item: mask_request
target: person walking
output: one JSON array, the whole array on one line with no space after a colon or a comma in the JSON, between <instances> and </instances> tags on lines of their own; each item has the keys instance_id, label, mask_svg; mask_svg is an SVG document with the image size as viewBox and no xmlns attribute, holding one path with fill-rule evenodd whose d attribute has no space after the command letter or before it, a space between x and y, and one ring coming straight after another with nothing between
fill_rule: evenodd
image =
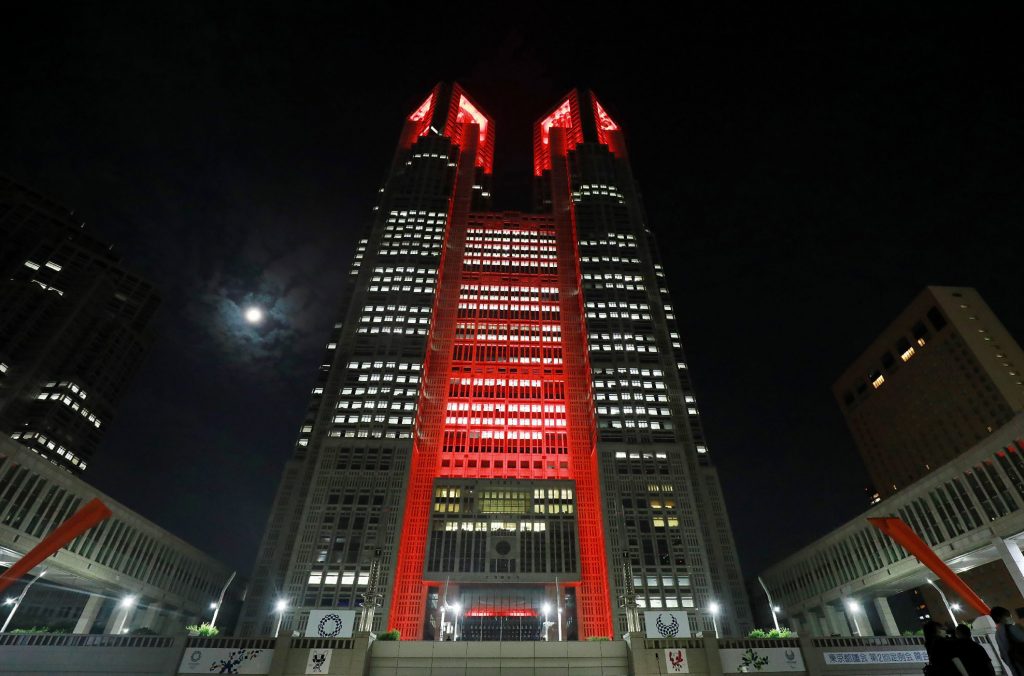
<instances>
[{"instance_id":1,"label":"person walking","mask_svg":"<svg viewBox=\"0 0 1024 676\"><path fill-rule=\"evenodd\" d=\"M1021 636L1021 630L1015 626L1011 612L1006 607L996 606L991 608L990 615L996 625L996 640L1002 661L1012 672L1011 676L1024 676L1024 641Z\"/></svg>"},{"instance_id":2,"label":"person walking","mask_svg":"<svg viewBox=\"0 0 1024 676\"><path fill-rule=\"evenodd\" d=\"M982 646L973 640L970 627L961 623L955 628L954 655L959 658L969 676L995 676L995 670L988 653Z\"/></svg>"},{"instance_id":3,"label":"person walking","mask_svg":"<svg viewBox=\"0 0 1024 676\"><path fill-rule=\"evenodd\" d=\"M960 658L955 652L956 646L953 640L949 637L946 627L935 621L928 621L923 627L926 649L928 656L928 665L925 670L926 676L970 676Z\"/></svg>"}]
</instances>

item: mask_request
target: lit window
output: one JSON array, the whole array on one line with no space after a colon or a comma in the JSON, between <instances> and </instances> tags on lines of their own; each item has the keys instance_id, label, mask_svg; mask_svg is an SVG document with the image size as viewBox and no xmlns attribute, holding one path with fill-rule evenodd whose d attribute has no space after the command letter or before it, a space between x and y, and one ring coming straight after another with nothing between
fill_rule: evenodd
<instances>
[{"instance_id":1,"label":"lit window","mask_svg":"<svg viewBox=\"0 0 1024 676\"><path fill-rule=\"evenodd\" d=\"M872 381L873 387L877 389L884 383L884 376L880 374Z\"/></svg>"},{"instance_id":2,"label":"lit window","mask_svg":"<svg viewBox=\"0 0 1024 676\"><path fill-rule=\"evenodd\" d=\"M907 362L914 356L915 352L914 347L908 347L906 351L901 354L902 361Z\"/></svg>"}]
</instances>

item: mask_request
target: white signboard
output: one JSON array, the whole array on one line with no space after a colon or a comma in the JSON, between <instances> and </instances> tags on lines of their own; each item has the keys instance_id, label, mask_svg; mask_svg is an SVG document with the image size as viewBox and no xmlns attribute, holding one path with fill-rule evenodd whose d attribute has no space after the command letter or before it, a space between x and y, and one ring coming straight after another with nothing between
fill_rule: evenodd
<instances>
[{"instance_id":1,"label":"white signboard","mask_svg":"<svg viewBox=\"0 0 1024 676\"><path fill-rule=\"evenodd\" d=\"M355 620L356 610L315 610L310 613L306 626L305 636L323 638L347 638L352 636Z\"/></svg>"},{"instance_id":2,"label":"white signboard","mask_svg":"<svg viewBox=\"0 0 1024 676\"><path fill-rule=\"evenodd\" d=\"M644 616L647 638L672 638L691 637L687 613L682 610L645 611Z\"/></svg>"},{"instance_id":3,"label":"white signboard","mask_svg":"<svg viewBox=\"0 0 1024 676\"><path fill-rule=\"evenodd\" d=\"M305 674L329 674L332 654L332 649L310 649Z\"/></svg>"},{"instance_id":4,"label":"white signboard","mask_svg":"<svg viewBox=\"0 0 1024 676\"><path fill-rule=\"evenodd\" d=\"M721 658L723 673L761 673L784 672L800 672L805 671L805 667L800 649L795 647L789 648L758 648L736 649L721 649L719 653Z\"/></svg>"},{"instance_id":5,"label":"white signboard","mask_svg":"<svg viewBox=\"0 0 1024 676\"><path fill-rule=\"evenodd\" d=\"M827 652L823 653L825 664L842 666L849 665L889 664L908 663L924 663L928 661L927 652L922 649L917 650L871 651L843 652Z\"/></svg>"},{"instance_id":6,"label":"white signboard","mask_svg":"<svg viewBox=\"0 0 1024 676\"><path fill-rule=\"evenodd\" d=\"M235 674L269 674L274 649L226 648L186 648L179 669L179 673L190 674L194 673Z\"/></svg>"},{"instance_id":7,"label":"white signboard","mask_svg":"<svg viewBox=\"0 0 1024 676\"><path fill-rule=\"evenodd\" d=\"M689 673L689 665L685 649L665 649L665 657L667 673Z\"/></svg>"}]
</instances>

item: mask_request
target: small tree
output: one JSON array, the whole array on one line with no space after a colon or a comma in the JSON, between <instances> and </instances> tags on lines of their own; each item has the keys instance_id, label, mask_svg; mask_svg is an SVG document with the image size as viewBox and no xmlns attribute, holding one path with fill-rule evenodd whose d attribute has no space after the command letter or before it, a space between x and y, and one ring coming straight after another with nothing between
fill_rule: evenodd
<instances>
[{"instance_id":1,"label":"small tree","mask_svg":"<svg viewBox=\"0 0 1024 676\"><path fill-rule=\"evenodd\" d=\"M190 635L195 635L209 637L217 636L219 633L219 629L215 626L209 623L203 623L198 625L188 625L186 628Z\"/></svg>"}]
</instances>

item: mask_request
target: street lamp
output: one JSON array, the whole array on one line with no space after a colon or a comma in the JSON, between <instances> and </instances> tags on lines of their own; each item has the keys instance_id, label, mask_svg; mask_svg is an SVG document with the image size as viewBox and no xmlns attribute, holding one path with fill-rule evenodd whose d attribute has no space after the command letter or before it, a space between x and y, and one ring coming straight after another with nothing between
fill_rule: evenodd
<instances>
[{"instance_id":1,"label":"street lamp","mask_svg":"<svg viewBox=\"0 0 1024 676\"><path fill-rule=\"evenodd\" d=\"M46 568L40 572L38 576L29 582L24 588L19 596L14 598L8 598L3 605L11 605L12 607L5 621L0 629L0 633L3 633L7 628L25 596L29 588L46 574Z\"/></svg>"},{"instance_id":2,"label":"street lamp","mask_svg":"<svg viewBox=\"0 0 1024 676\"><path fill-rule=\"evenodd\" d=\"M542 610L544 619L543 623L544 637L544 641L549 641L548 631L549 629L550 623L548 619L551 608L549 603L545 602L542 607Z\"/></svg>"},{"instance_id":3,"label":"street lamp","mask_svg":"<svg viewBox=\"0 0 1024 676\"><path fill-rule=\"evenodd\" d=\"M853 620L855 631L857 636L861 636L861 631L857 617L857 614L861 611L861 607L855 600L851 599L845 603Z\"/></svg>"},{"instance_id":4,"label":"street lamp","mask_svg":"<svg viewBox=\"0 0 1024 676\"><path fill-rule=\"evenodd\" d=\"M716 639L720 638L719 637L719 632L717 622L717 618L721 610L721 607L719 603L715 601L711 601L709 604L709 612L711 613L713 621L713 625Z\"/></svg>"},{"instance_id":5,"label":"street lamp","mask_svg":"<svg viewBox=\"0 0 1024 676\"><path fill-rule=\"evenodd\" d=\"M135 606L138 600L135 595L128 595L122 599L119 605L122 614L117 628L114 633L117 634L123 633L128 614L130 612L131 608Z\"/></svg>"},{"instance_id":6,"label":"street lamp","mask_svg":"<svg viewBox=\"0 0 1024 676\"><path fill-rule=\"evenodd\" d=\"M457 642L458 632L458 625L459 617L461 610L461 604L457 603L452 604L452 609L454 617L453 624L453 636L452 640Z\"/></svg>"},{"instance_id":7,"label":"street lamp","mask_svg":"<svg viewBox=\"0 0 1024 676\"><path fill-rule=\"evenodd\" d=\"M952 610L957 612L961 610L961 605L955 602L950 604L951 615L953 616L954 624L959 624L955 616L956 615L952 615Z\"/></svg>"},{"instance_id":8,"label":"street lamp","mask_svg":"<svg viewBox=\"0 0 1024 676\"><path fill-rule=\"evenodd\" d=\"M274 610L278 614L278 618L274 633L275 638L279 635L280 629L283 619L283 614L288 608L288 602L284 599L280 599L275 603Z\"/></svg>"}]
</instances>

